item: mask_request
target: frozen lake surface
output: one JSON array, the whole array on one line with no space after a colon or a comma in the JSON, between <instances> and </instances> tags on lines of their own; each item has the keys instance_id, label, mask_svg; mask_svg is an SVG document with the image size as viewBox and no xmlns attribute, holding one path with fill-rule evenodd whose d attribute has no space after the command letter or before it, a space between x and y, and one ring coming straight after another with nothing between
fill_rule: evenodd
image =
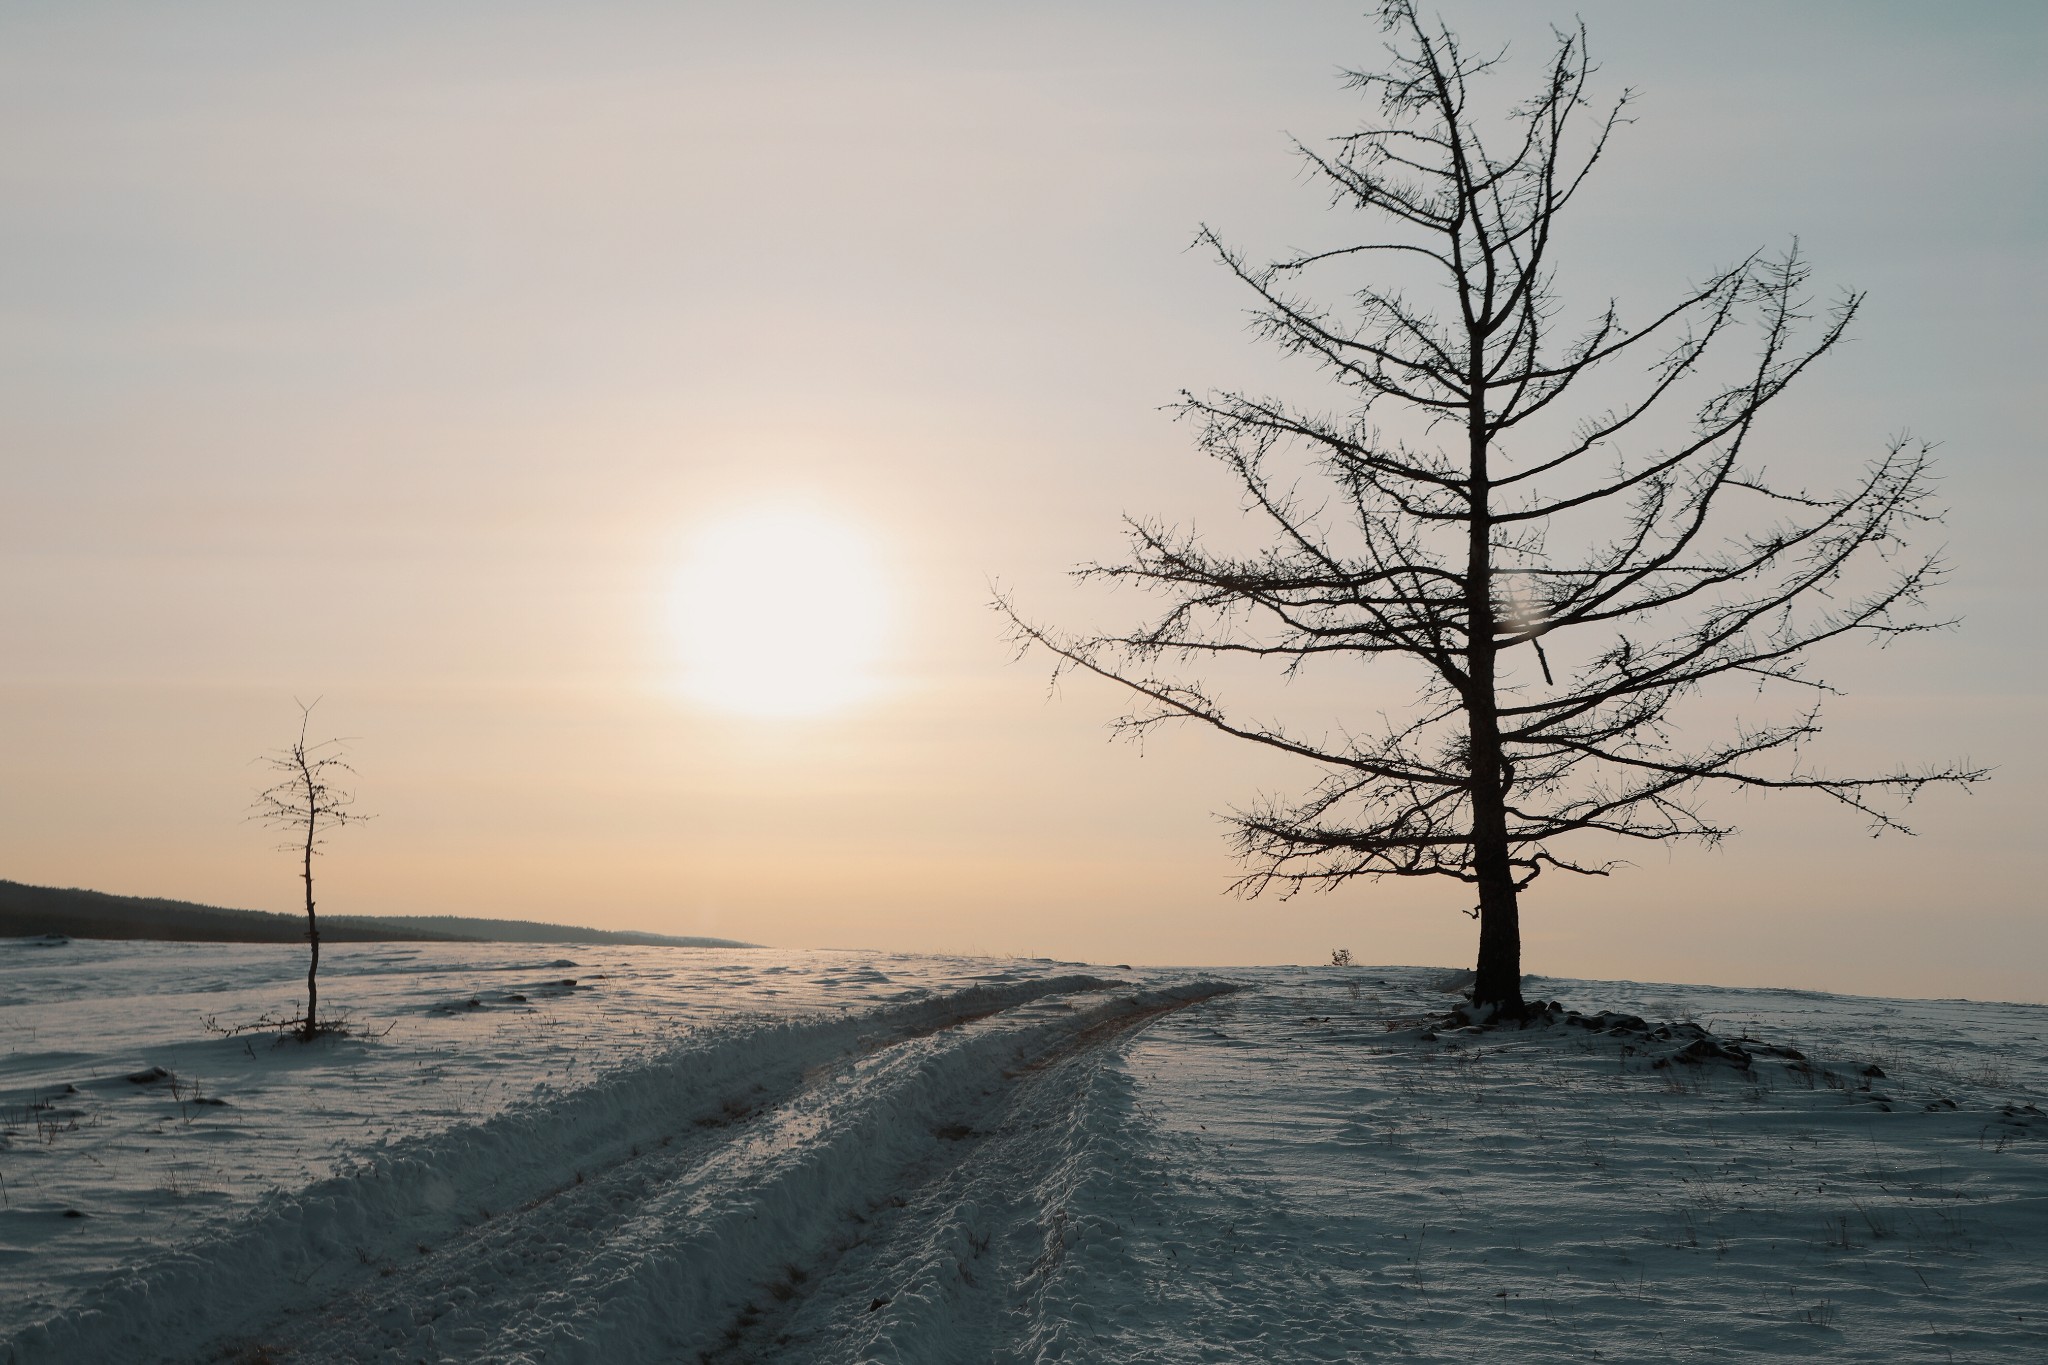
<instances>
[{"instance_id":1,"label":"frozen lake surface","mask_svg":"<svg viewBox=\"0 0 2048 1365\"><path fill-rule=\"evenodd\" d=\"M1533 980L1531 994L1648 1020L1648 1031L1554 1024L1506 1033L1425 1028L1451 1004L1440 968L1166 969L841 952L396 944L328 946L321 999L353 1014L365 1037L310 1045L210 1035L203 1025L293 1008L304 951L263 945L0 942L0 1354L10 1361L742 1361L833 1362L1613 1359L2021 1360L2048 1354L2048 1007L1556 980ZM1687 1021L1775 1045L1702 1062Z\"/></svg>"}]
</instances>

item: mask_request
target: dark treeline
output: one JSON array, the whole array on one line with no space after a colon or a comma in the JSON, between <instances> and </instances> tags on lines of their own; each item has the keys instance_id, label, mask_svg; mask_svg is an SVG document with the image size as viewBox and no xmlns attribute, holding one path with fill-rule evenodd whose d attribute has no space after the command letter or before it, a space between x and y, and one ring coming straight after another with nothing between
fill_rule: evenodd
<instances>
[{"instance_id":1,"label":"dark treeline","mask_svg":"<svg viewBox=\"0 0 2048 1365\"><path fill-rule=\"evenodd\" d=\"M48 888L0 880L0 938L50 934L84 938L181 940L186 941L304 943L306 930L303 916L214 907L166 899L121 896L80 889ZM452 940L458 936L397 926L337 924L325 935L338 941L417 941Z\"/></svg>"},{"instance_id":2,"label":"dark treeline","mask_svg":"<svg viewBox=\"0 0 2048 1365\"><path fill-rule=\"evenodd\" d=\"M215 907L167 899L123 896L80 889L41 887L0 880L0 938L57 935L78 938L270 943L303 943L307 932L303 916ZM603 930L526 921L470 918L454 916L403 917L323 916L321 936L329 942L409 941L593 943L629 945L730 947L751 946L731 940Z\"/></svg>"},{"instance_id":3,"label":"dark treeline","mask_svg":"<svg viewBox=\"0 0 2048 1365\"><path fill-rule=\"evenodd\" d=\"M460 940L475 939L498 942L588 943L655 946L718 947L754 947L759 945L729 939L698 936L674 936L634 931L611 931L533 921L450 916L344 917L323 919L323 925L336 922L356 926L396 925L420 932L420 936Z\"/></svg>"}]
</instances>

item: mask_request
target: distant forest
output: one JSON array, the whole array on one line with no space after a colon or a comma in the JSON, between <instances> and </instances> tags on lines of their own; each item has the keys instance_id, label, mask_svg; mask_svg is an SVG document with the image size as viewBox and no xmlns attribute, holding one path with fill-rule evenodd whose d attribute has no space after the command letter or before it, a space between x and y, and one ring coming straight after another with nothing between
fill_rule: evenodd
<instances>
[{"instance_id":1,"label":"distant forest","mask_svg":"<svg viewBox=\"0 0 2048 1365\"><path fill-rule=\"evenodd\" d=\"M121 896L87 890L41 887L0 880L0 938L57 935L74 938L273 943L304 943L306 930L303 915L221 908L167 899ZM321 916L321 939L326 942L408 941L570 943L702 947L749 947L753 945L729 939L602 930L529 921L441 916Z\"/></svg>"}]
</instances>

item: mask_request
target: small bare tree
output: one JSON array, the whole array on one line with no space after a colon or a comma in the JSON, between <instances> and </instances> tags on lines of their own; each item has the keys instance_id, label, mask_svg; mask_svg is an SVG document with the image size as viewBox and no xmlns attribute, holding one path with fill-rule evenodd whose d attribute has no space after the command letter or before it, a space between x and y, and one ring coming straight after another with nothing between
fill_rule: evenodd
<instances>
[{"instance_id":1,"label":"small bare tree","mask_svg":"<svg viewBox=\"0 0 2048 1365\"><path fill-rule=\"evenodd\" d=\"M337 1030L338 1025L319 1021L317 978L320 955L320 938L315 907L313 861L329 829L371 817L353 811L354 793L336 784L340 775L354 776L340 739L309 743L310 714L315 704L301 703L301 731L291 747L266 755L260 760L280 778L259 794L248 818L291 835L279 848L300 855L310 959L307 979L307 1004L302 1019L281 1021L304 1042Z\"/></svg>"},{"instance_id":2,"label":"small bare tree","mask_svg":"<svg viewBox=\"0 0 2048 1365\"><path fill-rule=\"evenodd\" d=\"M1200 448L1230 471L1269 543L1251 555L1218 553L1192 531L1127 517L1132 560L1076 572L1161 594L1164 612L1130 633L1079 637L1032 624L999 594L1018 641L1136 693L1125 732L1183 720L1308 760L1325 775L1306 795L1233 812L1244 894L1330 887L1356 877L1447 877L1474 887L1479 936L1474 1004L1521 1014L1519 895L1544 869L1605 876L1617 861L1560 847L1587 837L1717 841L1731 831L1697 799L1710 784L1819 793L1865 816L1874 832L1904 831L1896 809L1931 784L1974 784L1986 771L1961 764L1861 777L1827 776L1800 757L1829 686L1806 672L1811 649L1849 636L1886 638L1939 626L1913 612L1943 566L1905 545L1913 526L1933 519L1927 445L1901 438L1840 492L1812 492L1770 475L1751 454L1762 411L1843 337L1862 296L1842 296L1808 334L1807 267L1797 253L1748 259L1708 277L1633 327L1612 302L1560 337L1554 236L1620 124L1631 97L1590 113L1584 29L1559 33L1543 84L1499 120L1498 151L1476 110L1475 80L1500 60L1469 55L1448 27L1425 25L1409 0L1382 5L1392 66L1348 80L1379 103L1378 119L1327 148L1297 148L1334 203L1385 225L1386 236L1254 267L1205 228L1200 238L1253 295L1259 333L1319 368L1345 393L1333 414L1248 394L1183 395L1180 412L1200 424ZM1327 660L1407 660L1423 681L1408 714L1330 736L1250 718L1186 669L1230 657L1277 662L1288 676ZM1800 698L1790 711L1704 745L1680 743L1680 704L1731 681ZM1346 271L1336 307L1316 303L1299 282ZM1720 344L1748 327L1752 353L1730 371ZM1566 394L1580 395L1581 418L1560 419Z\"/></svg>"}]
</instances>

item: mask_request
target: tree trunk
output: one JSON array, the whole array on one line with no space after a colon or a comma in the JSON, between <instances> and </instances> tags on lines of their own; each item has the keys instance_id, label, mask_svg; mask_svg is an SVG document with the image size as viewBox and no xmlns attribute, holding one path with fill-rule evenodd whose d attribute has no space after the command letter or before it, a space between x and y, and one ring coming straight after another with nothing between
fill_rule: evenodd
<instances>
[{"instance_id":1,"label":"tree trunk","mask_svg":"<svg viewBox=\"0 0 2048 1365\"><path fill-rule=\"evenodd\" d=\"M308 1000L301 1032L302 1039L310 1041L317 1034L317 973L320 951L320 942L315 911L311 865L314 843L314 821L309 818L302 873L305 889L305 905L308 922L308 939L310 947L310 962L307 977Z\"/></svg>"},{"instance_id":2,"label":"tree trunk","mask_svg":"<svg viewBox=\"0 0 2048 1365\"><path fill-rule=\"evenodd\" d=\"M1473 996L1474 1005L1493 1005L1509 1015L1520 1015L1522 1008L1518 896L1509 860L1503 756L1494 701L1494 673L1490 613L1484 628L1490 633L1485 648L1472 650L1475 664L1483 657L1483 668L1473 668L1473 700L1469 708L1473 860L1479 895L1480 937Z\"/></svg>"},{"instance_id":3,"label":"tree trunk","mask_svg":"<svg viewBox=\"0 0 2048 1365\"><path fill-rule=\"evenodd\" d=\"M1474 1006L1493 1006L1512 1017L1522 1014L1518 899L1509 858L1506 809L1506 779L1497 708L1495 622L1491 588L1490 486L1482 369L1483 339L1475 330L1471 342L1473 361L1469 373L1473 399L1467 419L1470 444L1471 516L1466 589L1469 687L1465 700L1469 724L1469 768L1473 861L1479 896L1480 939L1473 992Z\"/></svg>"},{"instance_id":4,"label":"tree trunk","mask_svg":"<svg viewBox=\"0 0 2048 1365\"><path fill-rule=\"evenodd\" d=\"M1492 1005L1511 1017L1522 1014L1518 895L1509 863L1503 791L1500 779L1498 728L1494 728L1490 772L1483 768L1477 734L1474 738L1474 857L1479 893L1480 937L1473 992L1474 1005ZM1480 775L1487 771L1491 782Z\"/></svg>"}]
</instances>

